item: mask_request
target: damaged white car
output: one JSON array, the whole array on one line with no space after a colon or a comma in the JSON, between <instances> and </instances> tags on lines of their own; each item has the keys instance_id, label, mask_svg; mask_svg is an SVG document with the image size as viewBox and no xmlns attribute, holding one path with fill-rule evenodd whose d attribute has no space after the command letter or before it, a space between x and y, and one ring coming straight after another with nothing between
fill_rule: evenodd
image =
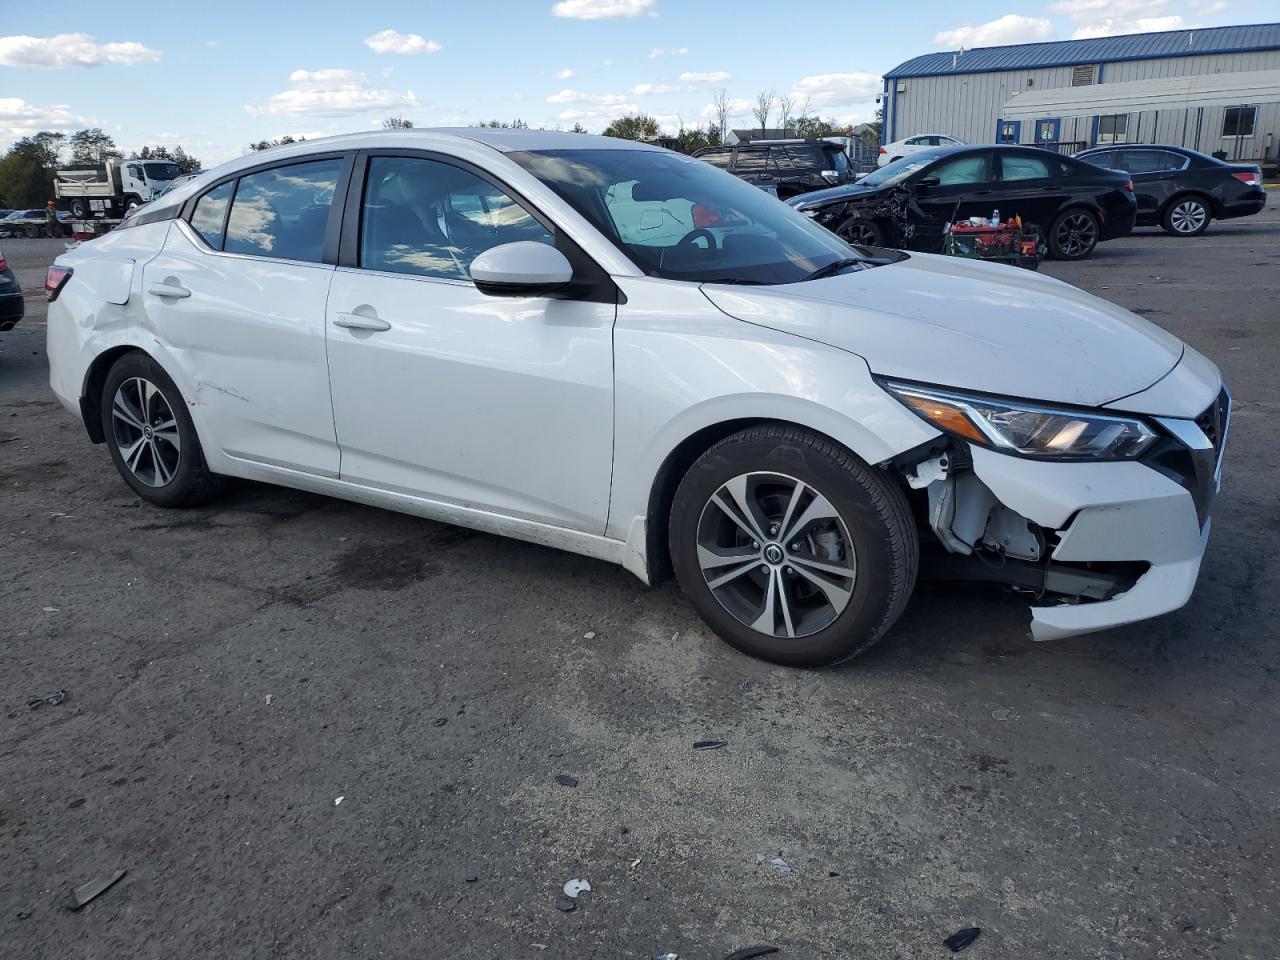
<instances>
[{"instance_id":1,"label":"damaged white car","mask_svg":"<svg viewBox=\"0 0 1280 960\"><path fill-rule=\"evenodd\" d=\"M1174 611L1191 597L1205 545L1229 419L1229 396L1213 364L1146 320L1055 280L1000 265L852 247L757 189L705 163L630 142L548 132L472 129L376 132L297 144L240 158L163 197L120 229L60 257L48 273L51 386L139 495L160 506L186 506L214 496L223 477L247 477L485 530L616 562L651 584L673 572L689 601L716 633L741 650L779 663L813 665L849 659L883 636L906 606L922 563L945 576L999 581L1029 594L1033 636L1047 641Z\"/></svg>"}]
</instances>

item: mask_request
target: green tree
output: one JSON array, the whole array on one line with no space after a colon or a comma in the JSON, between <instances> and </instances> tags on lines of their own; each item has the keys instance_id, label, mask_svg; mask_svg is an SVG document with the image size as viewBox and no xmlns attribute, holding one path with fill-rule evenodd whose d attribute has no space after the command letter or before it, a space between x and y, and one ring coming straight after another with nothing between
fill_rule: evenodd
<instances>
[{"instance_id":1,"label":"green tree","mask_svg":"<svg viewBox=\"0 0 1280 960\"><path fill-rule=\"evenodd\" d=\"M587 134L588 132L587 128L583 126L580 122L575 122L570 132Z\"/></svg>"},{"instance_id":2,"label":"green tree","mask_svg":"<svg viewBox=\"0 0 1280 960\"><path fill-rule=\"evenodd\" d=\"M6 204L16 207L41 207L54 196L53 183L65 135L50 131L43 131L15 141L0 161L0 195Z\"/></svg>"},{"instance_id":3,"label":"green tree","mask_svg":"<svg viewBox=\"0 0 1280 960\"><path fill-rule=\"evenodd\" d=\"M70 163L74 166L90 167L103 165L107 159L121 156L111 135L106 134L101 128L87 128L75 132L67 139L71 152Z\"/></svg>"},{"instance_id":4,"label":"green tree","mask_svg":"<svg viewBox=\"0 0 1280 960\"><path fill-rule=\"evenodd\" d=\"M483 128L510 129L528 129L528 123L517 117L514 121L504 121L492 120L479 122L476 126Z\"/></svg>"},{"instance_id":5,"label":"green tree","mask_svg":"<svg viewBox=\"0 0 1280 960\"><path fill-rule=\"evenodd\" d=\"M613 137L638 141L655 140L659 135L659 125L655 118L646 114L624 115L612 121L603 131L603 135Z\"/></svg>"},{"instance_id":6,"label":"green tree","mask_svg":"<svg viewBox=\"0 0 1280 960\"><path fill-rule=\"evenodd\" d=\"M264 139L249 145L250 151L261 151L269 149L273 147L306 141L306 137L294 137L287 134L275 140Z\"/></svg>"},{"instance_id":7,"label":"green tree","mask_svg":"<svg viewBox=\"0 0 1280 960\"><path fill-rule=\"evenodd\" d=\"M814 138L843 135L847 135L851 129L846 125L839 125L835 120L813 116L803 116L793 118L791 125L797 137Z\"/></svg>"},{"instance_id":8,"label":"green tree","mask_svg":"<svg viewBox=\"0 0 1280 960\"><path fill-rule=\"evenodd\" d=\"M409 119L400 115L386 117L382 122L383 129L410 129L414 127L414 123Z\"/></svg>"},{"instance_id":9,"label":"green tree","mask_svg":"<svg viewBox=\"0 0 1280 960\"><path fill-rule=\"evenodd\" d=\"M133 154L130 159L153 160L164 160L176 163L184 173L201 169L200 161L186 153L179 144L172 150L164 146L157 146L153 147L144 145Z\"/></svg>"}]
</instances>

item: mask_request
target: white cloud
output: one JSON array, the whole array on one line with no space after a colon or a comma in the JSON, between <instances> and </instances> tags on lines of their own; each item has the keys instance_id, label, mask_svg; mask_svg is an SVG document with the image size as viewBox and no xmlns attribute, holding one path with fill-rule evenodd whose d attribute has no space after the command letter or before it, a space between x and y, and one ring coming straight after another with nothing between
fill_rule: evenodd
<instances>
[{"instance_id":1,"label":"white cloud","mask_svg":"<svg viewBox=\"0 0 1280 960\"><path fill-rule=\"evenodd\" d=\"M673 48L669 49L665 48L652 48L647 55L647 59L656 59L668 55L675 56L686 55L690 49L686 46L685 47Z\"/></svg>"},{"instance_id":2,"label":"white cloud","mask_svg":"<svg viewBox=\"0 0 1280 960\"><path fill-rule=\"evenodd\" d=\"M641 83L633 86L631 89L632 94L639 96L669 94L682 92L689 89L678 85L655 83Z\"/></svg>"},{"instance_id":3,"label":"white cloud","mask_svg":"<svg viewBox=\"0 0 1280 960\"><path fill-rule=\"evenodd\" d=\"M76 66L91 67L105 64L118 65L129 65L160 59L162 53L135 41L96 43L92 36L82 33L69 33L46 37L18 35L0 37L0 65L14 67L30 67L48 69L59 69Z\"/></svg>"},{"instance_id":4,"label":"white cloud","mask_svg":"<svg viewBox=\"0 0 1280 960\"><path fill-rule=\"evenodd\" d=\"M429 40L416 33L403 33L390 29L385 29L363 39L363 43L378 54L401 54L408 55L433 54L443 49L441 44L434 40Z\"/></svg>"},{"instance_id":5,"label":"white cloud","mask_svg":"<svg viewBox=\"0 0 1280 960\"><path fill-rule=\"evenodd\" d=\"M555 104L586 103L600 105L613 105L625 103L627 98L621 95L597 94L591 94L569 89L563 89L557 93L547 97L547 102Z\"/></svg>"},{"instance_id":6,"label":"white cloud","mask_svg":"<svg viewBox=\"0 0 1280 960\"><path fill-rule=\"evenodd\" d=\"M1054 32L1051 20L1015 14L1007 14L996 19L978 25L968 24L949 30L938 32L934 38L935 45L947 49L970 48L1052 40Z\"/></svg>"},{"instance_id":7,"label":"white cloud","mask_svg":"<svg viewBox=\"0 0 1280 960\"><path fill-rule=\"evenodd\" d=\"M1229 4L1224 0L1191 0L1190 5L1191 9L1197 14L1203 16L1213 16L1224 12L1229 8Z\"/></svg>"},{"instance_id":8,"label":"white cloud","mask_svg":"<svg viewBox=\"0 0 1280 960\"><path fill-rule=\"evenodd\" d=\"M575 75L575 71L570 68L565 68L555 72L555 78L559 80L566 80L571 78Z\"/></svg>"},{"instance_id":9,"label":"white cloud","mask_svg":"<svg viewBox=\"0 0 1280 960\"><path fill-rule=\"evenodd\" d=\"M731 80L734 74L724 71L711 71L709 72L685 72L680 75L680 80L689 83L719 83Z\"/></svg>"},{"instance_id":10,"label":"white cloud","mask_svg":"<svg viewBox=\"0 0 1280 960\"><path fill-rule=\"evenodd\" d=\"M1071 37L1078 39L1136 33L1156 32L1180 29L1191 26L1179 15L1165 13L1169 6L1168 0L1062 0L1049 6L1050 11L1067 17L1078 25Z\"/></svg>"},{"instance_id":11,"label":"white cloud","mask_svg":"<svg viewBox=\"0 0 1280 960\"><path fill-rule=\"evenodd\" d=\"M878 76L863 72L811 75L802 78L794 84L791 93L798 106L802 106L807 100L812 110L829 110L836 107L862 103L871 100L881 92L881 80Z\"/></svg>"},{"instance_id":12,"label":"white cloud","mask_svg":"<svg viewBox=\"0 0 1280 960\"><path fill-rule=\"evenodd\" d=\"M66 104L38 106L17 98L0 97L0 141L11 140L30 135L42 130L67 131L91 125L90 119L76 116Z\"/></svg>"},{"instance_id":13,"label":"white cloud","mask_svg":"<svg viewBox=\"0 0 1280 960\"><path fill-rule=\"evenodd\" d=\"M330 68L313 71L295 70L289 75L290 89L272 95L265 105L247 105L246 109L252 116L279 115L336 117L357 114L369 111L398 110L421 107L420 103L412 91L399 92L390 90L369 88L365 74L351 70Z\"/></svg>"},{"instance_id":14,"label":"white cloud","mask_svg":"<svg viewBox=\"0 0 1280 960\"><path fill-rule=\"evenodd\" d=\"M557 17L584 20L633 18L647 15L656 16L655 5L657 0L561 0L552 6L552 14Z\"/></svg>"},{"instance_id":15,"label":"white cloud","mask_svg":"<svg viewBox=\"0 0 1280 960\"><path fill-rule=\"evenodd\" d=\"M612 105L593 105L565 110L556 115L557 122L569 127L575 123L579 123L591 130L601 130L613 120L625 115L642 113L642 109L635 103L626 102Z\"/></svg>"}]
</instances>

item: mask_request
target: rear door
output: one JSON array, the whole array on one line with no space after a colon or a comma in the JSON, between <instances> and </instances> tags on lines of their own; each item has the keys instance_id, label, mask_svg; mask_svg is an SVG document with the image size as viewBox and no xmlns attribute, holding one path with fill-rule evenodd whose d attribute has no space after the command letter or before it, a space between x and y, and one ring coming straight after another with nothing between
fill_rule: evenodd
<instances>
[{"instance_id":1,"label":"rear door","mask_svg":"<svg viewBox=\"0 0 1280 960\"><path fill-rule=\"evenodd\" d=\"M771 162L769 146L756 144L738 146L736 155L733 172L742 179L757 186L766 187L772 192L776 191L776 170Z\"/></svg>"},{"instance_id":2,"label":"rear door","mask_svg":"<svg viewBox=\"0 0 1280 960\"><path fill-rule=\"evenodd\" d=\"M328 304L328 354L342 479L465 507L600 534L607 518L613 443L612 331L616 312L616 289L606 275L544 217L489 174L445 155L372 153L361 157L348 197L342 249ZM572 299L494 297L480 293L470 279L469 264L484 249L518 240L552 244L567 255L583 288Z\"/></svg>"},{"instance_id":3,"label":"rear door","mask_svg":"<svg viewBox=\"0 0 1280 960\"><path fill-rule=\"evenodd\" d=\"M982 150L946 157L925 168L912 177L915 202L918 208L915 239L907 245L925 251L941 249L944 224L978 215L989 219L994 209L993 195L996 185L996 170L992 151ZM936 178L937 184L921 185L919 181Z\"/></svg>"},{"instance_id":4,"label":"rear door","mask_svg":"<svg viewBox=\"0 0 1280 960\"><path fill-rule=\"evenodd\" d=\"M1127 148L1118 151L1121 168L1130 173L1138 206L1137 214L1145 222L1155 222L1167 201L1178 191L1181 172L1188 164L1187 158L1171 151L1155 149Z\"/></svg>"},{"instance_id":5,"label":"rear door","mask_svg":"<svg viewBox=\"0 0 1280 960\"><path fill-rule=\"evenodd\" d=\"M352 157L337 154L263 168L212 187L184 209L184 217L172 223L162 252L143 267L144 306L153 331L180 365L192 393L185 399L199 407L209 435L201 439L234 458L330 476L338 474L338 451L335 438L324 338L325 307L336 258L340 211L334 211L333 198L344 186Z\"/></svg>"},{"instance_id":6,"label":"rear door","mask_svg":"<svg viewBox=\"0 0 1280 960\"><path fill-rule=\"evenodd\" d=\"M1024 224L1039 226L1042 235L1046 235L1057 214L1066 193L1061 176L1062 168L1057 158L1047 153L1004 149L996 154L1000 168L1000 181L992 204L999 209L1002 220L1020 216Z\"/></svg>"}]
</instances>

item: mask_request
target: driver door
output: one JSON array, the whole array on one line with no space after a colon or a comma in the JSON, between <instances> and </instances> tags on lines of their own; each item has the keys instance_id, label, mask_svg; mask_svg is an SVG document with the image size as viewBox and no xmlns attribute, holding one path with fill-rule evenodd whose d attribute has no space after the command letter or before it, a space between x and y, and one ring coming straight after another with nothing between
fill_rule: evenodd
<instances>
[{"instance_id":1,"label":"driver door","mask_svg":"<svg viewBox=\"0 0 1280 960\"><path fill-rule=\"evenodd\" d=\"M913 177L916 204L919 208L915 217L915 236L908 245L913 249L929 252L941 251L944 225L978 215L989 220L994 210L995 168L993 151L978 151L947 157L924 169ZM923 183L936 179L936 183Z\"/></svg>"},{"instance_id":2,"label":"driver door","mask_svg":"<svg viewBox=\"0 0 1280 960\"><path fill-rule=\"evenodd\" d=\"M348 200L343 246L328 298L326 333L335 425L343 480L598 534L605 529L612 467L613 421L612 335L617 303L611 281L550 223L486 176L441 157L375 155L360 158ZM488 248L517 240L555 244L575 266L575 285L596 270L599 282L574 299L494 297L483 294L471 282L467 266Z\"/></svg>"}]
</instances>

